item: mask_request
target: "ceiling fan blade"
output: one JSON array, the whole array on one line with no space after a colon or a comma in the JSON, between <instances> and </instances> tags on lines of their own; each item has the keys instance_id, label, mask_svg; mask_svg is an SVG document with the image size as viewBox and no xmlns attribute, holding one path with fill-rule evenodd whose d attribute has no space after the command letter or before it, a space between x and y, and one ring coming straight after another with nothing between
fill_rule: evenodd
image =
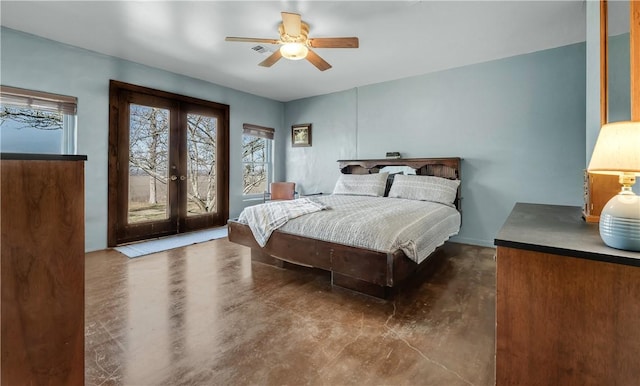
<instances>
[{"instance_id":1,"label":"ceiling fan blade","mask_svg":"<svg viewBox=\"0 0 640 386\"><path fill-rule=\"evenodd\" d=\"M314 38L308 40L310 46L314 48L359 48L359 39L356 37L335 37L333 38Z\"/></svg>"},{"instance_id":2,"label":"ceiling fan blade","mask_svg":"<svg viewBox=\"0 0 640 386\"><path fill-rule=\"evenodd\" d=\"M252 42L261 43L274 44L278 44L281 42L277 39L270 39L258 38L236 37L227 37L226 36L225 41L236 42Z\"/></svg>"},{"instance_id":3,"label":"ceiling fan blade","mask_svg":"<svg viewBox=\"0 0 640 386\"><path fill-rule=\"evenodd\" d=\"M282 54L281 54L279 49L278 49L271 55L266 59L260 63L259 62L259 66L268 67L270 67L282 58Z\"/></svg>"},{"instance_id":4,"label":"ceiling fan blade","mask_svg":"<svg viewBox=\"0 0 640 386\"><path fill-rule=\"evenodd\" d=\"M309 49L306 59L309 61L316 67L321 71L324 71L329 69L333 67L313 51Z\"/></svg>"},{"instance_id":5,"label":"ceiling fan blade","mask_svg":"<svg viewBox=\"0 0 640 386\"><path fill-rule=\"evenodd\" d=\"M301 15L293 13L281 12L283 23L284 28L284 32L288 35L292 37L296 37L300 35L301 31Z\"/></svg>"}]
</instances>

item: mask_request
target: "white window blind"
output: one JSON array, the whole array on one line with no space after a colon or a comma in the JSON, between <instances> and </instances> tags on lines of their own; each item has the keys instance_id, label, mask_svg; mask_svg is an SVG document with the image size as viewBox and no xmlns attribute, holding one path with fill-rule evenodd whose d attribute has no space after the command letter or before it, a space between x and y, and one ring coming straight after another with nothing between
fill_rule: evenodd
<instances>
[{"instance_id":1,"label":"white window blind","mask_svg":"<svg viewBox=\"0 0 640 386\"><path fill-rule=\"evenodd\" d=\"M252 136L257 137L273 140L274 138L275 129L256 125L244 123L243 126L243 134Z\"/></svg>"},{"instance_id":2,"label":"white window blind","mask_svg":"<svg viewBox=\"0 0 640 386\"><path fill-rule=\"evenodd\" d=\"M77 98L75 97L54 94L6 86L0 86L0 103L3 104L24 108L48 111L57 112L64 114L73 115L77 114Z\"/></svg>"}]
</instances>

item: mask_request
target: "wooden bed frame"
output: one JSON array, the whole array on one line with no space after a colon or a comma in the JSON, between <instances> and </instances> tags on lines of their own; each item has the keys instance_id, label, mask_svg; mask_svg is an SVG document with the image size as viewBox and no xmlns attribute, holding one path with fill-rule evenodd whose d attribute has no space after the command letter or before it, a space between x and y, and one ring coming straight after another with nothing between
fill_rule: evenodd
<instances>
[{"instance_id":1,"label":"wooden bed frame","mask_svg":"<svg viewBox=\"0 0 640 386\"><path fill-rule=\"evenodd\" d=\"M333 243L285 233L274 231L265 247L261 248L255 240L249 226L230 219L228 226L230 241L250 247L252 251L252 259L283 267L287 262L308 267L319 268L331 272L332 284L365 293L377 297L386 298L392 289L430 260L428 257L420 265L411 260L400 250L390 253L385 253ZM406 159L338 160L339 166L343 174L360 174L377 173L383 166L408 166L416 170L416 174L437 176L452 179L460 179L460 158L416 158ZM460 186L455 203L456 207L460 212Z\"/></svg>"}]
</instances>

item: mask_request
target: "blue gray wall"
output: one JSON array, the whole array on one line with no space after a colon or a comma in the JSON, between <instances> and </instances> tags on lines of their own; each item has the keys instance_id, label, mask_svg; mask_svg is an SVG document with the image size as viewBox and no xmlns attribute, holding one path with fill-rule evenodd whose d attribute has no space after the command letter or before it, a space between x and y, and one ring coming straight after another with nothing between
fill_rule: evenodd
<instances>
[{"instance_id":1,"label":"blue gray wall","mask_svg":"<svg viewBox=\"0 0 640 386\"><path fill-rule=\"evenodd\" d=\"M608 120L611 122L631 120L630 74L630 34L626 33L619 35L609 37L609 45L608 82L609 93Z\"/></svg>"},{"instance_id":2,"label":"blue gray wall","mask_svg":"<svg viewBox=\"0 0 640 386\"><path fill-rule=\"evenodd\" d=\"M227 88L210 83L74 47L2 27L0 43L1 47L0 82L5 85L78 97L78 154L87 154L85 181L86 251L106 248L107 229L107 187L108 113L109 80L112 79L230 105L230 214L235 217L247 203L242 200L241 138L243 122L276 128L276 179L284 179L284 146L290 135L289 129L282 129L284 107L282 103Z\"/></svg>"},{"instance_id":3,"label":"blue gray wall","mask_svg":"<svg viewBox=\"0 0 640 386\"><path fill-rule=\"evenodd\" d=\"M338 159L383 157L386 151L399 151L406 157L459 156L463 158L463 228L455 241L492 246L493 238L516 201L582 205L582 172L589 158L599 127L599 109L594 112L589 107L595 104L594 90L599 90L599 75L589 70L589 42L534 53L285 103L277 102L191 78L88 51L8 29L2 28L0 82L7 85L79 97L78 128L78 152L88 155L86 178L86 250L102 249L106 246L107 186L108 82L113 79L228 104L231 108L230 210L233 217L248 203L242 199L240 149L242 123L252 123L276 128L276 179L296 181L302 193L331 192L339 173L336 163ZM313 123L312 148L294 148L290 147L290 125L301 123ZM589 36L590 16L595 19L588 1L587 23ZM598 123L594 124L594 114L598 114Z\"/></svg>"},{"instance_id":4,"label":"blue gray wall","mask_svg":"<svg viewBox=\"0 0 640 386\"><path fill-rule=\"evenodd\" d=\"M585 167L585 44L581 43L554 49L363 87L348 91L290 102L285 105L285 125L313 123L313 146L309 148L286 148L286 179L297 182L304 193L331 192L338 175L337 158L384 158L386 151L400 151L404 157L437 157L458 156L463 158L462 174L463 226L455 241L489 246L515 203L526 202L582 206L583 200L583 171Z\"/></svg>"},{"instance_id":5,"label":"blue gray wall","mask_svg":"<svg viewBox=\"0 0 640 386\"><path fill-rule=\"evenodd\" d=\"M600 1L586 1L586 56L585 60L586 64L586 85L585 100L586 106L585 121L585 131L586 135L585 148L585 168L588 164L601 126L600 101L601 101L600 88Z\"/></svg>"}]
</instances>

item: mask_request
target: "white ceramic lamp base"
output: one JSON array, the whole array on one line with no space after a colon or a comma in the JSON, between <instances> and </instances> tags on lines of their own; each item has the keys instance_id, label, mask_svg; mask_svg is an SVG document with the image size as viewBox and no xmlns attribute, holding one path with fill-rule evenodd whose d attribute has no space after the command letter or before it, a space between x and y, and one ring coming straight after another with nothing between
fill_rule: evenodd
<instances>
[{"instance_id":1,"label":"white ceramic lamp base","mask_svg":"<svg viewBox=\"0 0 640 386\"><path fill-rule=\"evenodd\" d=\"M600 235L605 244L609 246L617 249L633 251L640 251L640 197L631 192L623 192L613 197L606 205L601 214L599 225Z\"/></svg>"}]
</instances>

